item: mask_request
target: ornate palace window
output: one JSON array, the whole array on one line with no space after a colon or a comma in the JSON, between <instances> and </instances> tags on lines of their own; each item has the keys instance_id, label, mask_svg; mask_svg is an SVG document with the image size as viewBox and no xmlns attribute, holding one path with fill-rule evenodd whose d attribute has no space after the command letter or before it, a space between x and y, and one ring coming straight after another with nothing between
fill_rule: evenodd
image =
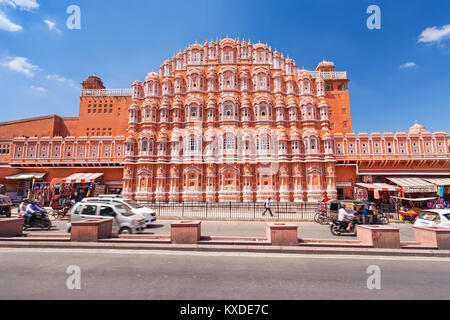
<instances>
[{"instance_id":1,"label":"ornate palace window","mask_svg":"<svg viewBox=\"0 0 450 320\"><path fill-rule=\"evenodd\" d=\"M223 149L230 150L235 149L235 139L233 135L231 134L225 134L224 139Z\"/></svg>"}]
</instances>

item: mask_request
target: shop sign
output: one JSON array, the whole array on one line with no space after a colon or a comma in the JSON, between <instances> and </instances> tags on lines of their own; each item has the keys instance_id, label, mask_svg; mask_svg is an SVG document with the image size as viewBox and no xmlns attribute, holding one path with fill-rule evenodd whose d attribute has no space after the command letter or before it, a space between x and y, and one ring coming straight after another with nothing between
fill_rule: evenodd
<instances>
[{"instance_id":1,"label":"shop sign","mask_svg":"<svg viewBox=\"0 0 450 320\"><path fill-rule=\"evenodd\" d=\"M350 187L352 186L352 182L336 182L336 187Z\"/></svg>"},{"instance_id":2,"label":"shop sign","mask_svg":"<svg viewBox=\"0 0 450 320\"><path fill-rule=\"evenodd\" d=\"M437 193L437 186L406 186L402 187L404 192L407 193Z\"/></svg>"},{"instance_id":3,"label":"shop sign","mask_svg":"<svg viewBox=\"0 0 450 320\"><path fill-rule=\"evenodd\" d=\"M16 192L17 190L17 185L6 185L6 192Z\"/></svg>"},{"instance_id":4,"label":"shop sign","mask_svg":"<svg viewBox=\"0 0 450 320\"><path fill-rule=\"evenodd\" d=\"M95 188L94 196L97 196L105 194L106 188L106 186L104 185L96 185Z\"/></svg>"}]
</instances>

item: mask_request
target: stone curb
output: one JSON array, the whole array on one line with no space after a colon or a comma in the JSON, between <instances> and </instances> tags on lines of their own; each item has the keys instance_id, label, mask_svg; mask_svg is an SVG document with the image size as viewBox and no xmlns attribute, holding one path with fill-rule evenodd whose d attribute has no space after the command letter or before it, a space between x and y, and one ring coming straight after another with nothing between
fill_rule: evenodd
<instances>
[{"instance_id":1,"label":"stone curb","mask_svg":"<svg viewBox=\"0 0 450 320\"><path fill-rule=\"evenodd\" d=\"M386 249L364 248L343 248L311 247L288 247L259 245L223 245L217 244L213 245L203 244L191 245L173 244L135 243L104 243L100 242L90 243L86 243L63 241L34 241L30 242L5 240L0 242L0 248L20 248L63 249L103 249L108 250L112 249L121 250L178 251L207 252L235 252L258 253L275 253L298 254L337 255L356 255L379 256L406 256L429 257L450 257L450 250L412 249Z\"/></svg>"}]
</instances>

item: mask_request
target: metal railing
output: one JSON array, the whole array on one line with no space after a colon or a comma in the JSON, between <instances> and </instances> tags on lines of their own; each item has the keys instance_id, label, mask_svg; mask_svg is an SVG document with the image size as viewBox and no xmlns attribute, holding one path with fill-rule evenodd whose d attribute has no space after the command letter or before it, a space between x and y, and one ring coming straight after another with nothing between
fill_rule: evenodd
<instances>
[{"instance_id":1,"label":"metal railing","mask_svg":"<svg viewBox=\"0 0 450 320\"><path fill-rule=\"evenodd\" d=\"M127 96L131 96L131 88L122 88L120 89L82 89L81 94L81 96Z\"/></svg>"},{"instance_id":2,"label":"metal railing","mask_svg":"<svg viewBox=\"0 0 450 320\"><path fill-rule=\"evenodd\" d=\"M154 209L158 217L202 218L235 219L251 220L266 219L272 218L268 211L264 216L262 215L265 210L264 206L264 202L182 202L158 202L152 203L143 201L139 201L140 204L146 205ZM270 207L273 215L273 219L278 219L313 220L314 216L318 209L318 203L271 202Z\"/></svg>"},{"instance_id":3,"label":"metal railing","mask_svg":"<svg viewBox=\"0 0 450 320\"><path fill-rule=\"evenodd\" d=\"M309 71L314 79L320 77L326 80L341 79L347 79L347 72L343 71L344 72L327 72L313 71Z\"/></svg>"}]
</instances>

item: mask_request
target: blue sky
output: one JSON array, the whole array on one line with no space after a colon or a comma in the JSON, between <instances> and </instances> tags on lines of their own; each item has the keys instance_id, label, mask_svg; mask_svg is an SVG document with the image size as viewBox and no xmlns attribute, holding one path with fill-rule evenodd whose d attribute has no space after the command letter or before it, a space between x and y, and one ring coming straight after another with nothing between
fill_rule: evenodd
<instances>
[{"instance_id":1,"label":"blue sky","mask_svg":"<svg viewBox=\"0 0 450 320\"><path fill-rule=\"evenodd\" d=\"M314 0L271 1L205 0L199 1L99 0L95 1L75 0L0 0L0 121L52 114L77 117L81 82L88 76L95 73L101 77L107 88L128 88L135 79L143 80L148 72L158 71L160 64L191 43L226 37L238 37L267 43L285 55L294 58L300 68L313 70L322 59L334 61L337 71L348 71L353 128L354 132L395 132L407 130L416 120L431 131L450 131L450 1L438 1ZM74 4L81 8L81 30L70 30L66 27L67 7ZM365 12L369 5L378 5L381 10L381 30L369 30L365 23L370 15Z\"/></svg>"}]
</instances>

